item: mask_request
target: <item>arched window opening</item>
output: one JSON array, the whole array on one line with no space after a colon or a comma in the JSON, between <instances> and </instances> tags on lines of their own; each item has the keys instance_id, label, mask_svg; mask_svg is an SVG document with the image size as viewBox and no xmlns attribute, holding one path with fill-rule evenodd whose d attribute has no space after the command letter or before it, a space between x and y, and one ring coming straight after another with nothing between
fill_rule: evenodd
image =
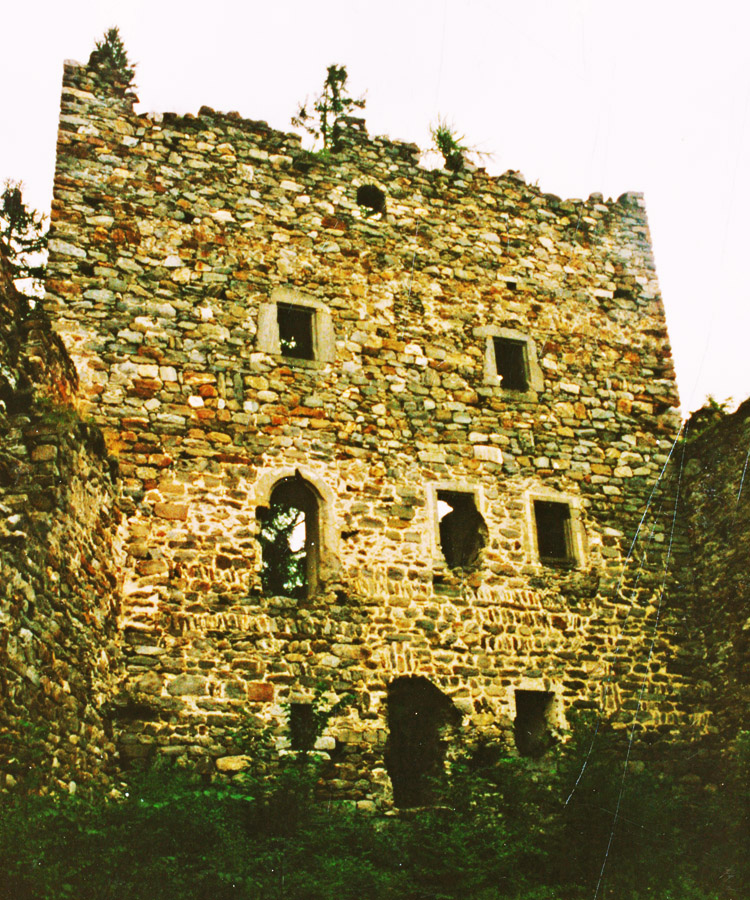
<instances>
[{"instance_id":1,"label":"arched window opening","mask_svg":"<svg viewBox=\"0 0 750 900\"><path fill-rule=\"evenodd\" d=\"M474 495L469 492L439 490L437 493L440 545L447 564L452 568L475 566L479 561L479 555L487 540L487 526L477 508Z\"/></svg>"},{"instance_id":2,"label":"arched window opening","mask_svg":"<svg viewBox=\"0 0 750 900\"><path fill-rule=\"evenodd\" d=\"M279 482L272 490L268 507L258 509L258 516L262 523L259 540L262 552L261 578L264 590L267 594L303 598L312 595L317 588L319 564L319 518L317 497L310 485L298 474Z\"/></svg>"},{"instance_id":3,"label":"arched window opening","mask_svg":"<svg viewBox=\"0 0 750 900\"><path fill-rule=\"evenodd\" d=\"M447 726L460 724L460 714L449 698L423 676L407 676L396 679L388 686L387 713L388 736L385 754L386 768L392 783L395 806L404 808L428 805L434 801L444 770L443 764L446 748L443 733Z\"/></svg>"},{"instance_id":4,"label":"arched window opening","mask_svg":"<svg viewBox=\"0 0 750 900\"><path fill-rule=\"evenodd\" d=\"M386 197L383 191L373 184L368 184L358 187L356 197L357 204L366 211L365 215L369 216L381 213L385 218L386 208Z\"/></svg>"}]
</instances>

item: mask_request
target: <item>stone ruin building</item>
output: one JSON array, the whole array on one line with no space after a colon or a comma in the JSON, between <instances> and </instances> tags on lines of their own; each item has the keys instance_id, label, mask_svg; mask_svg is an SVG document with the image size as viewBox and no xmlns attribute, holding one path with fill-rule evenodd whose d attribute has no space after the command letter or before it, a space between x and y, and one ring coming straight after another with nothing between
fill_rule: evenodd
<instances>
[{"instance_id":1,"label":"stone ruin building","mask_svg":"<svg viewBox=\"0 0 750 900\"><path fill-rule=\"evenodd\" d=\"M302 149L300 139L234 113L136 114L127 87L87 66L65 64L44 303L25 317L4 265L0 343L0 600L1 768L8 787L37 765L55 782L105 782L115 771L165 756L205 773L241 771L249 759L236 740L238 724L251 722L275 754L299 751L308 735L329 761L330 786L364 807L426 803L427 780L451 749L493 741L509 752L540 757L579 711L593 710L623 728L634 724L657 752L738 728L737 711L747 706L747 630L741 615L748 547L725 532L748 527L747 501L734 503L750 426L747 407L731 417L720 467L708 461L728 428L678 446L678 398L643 200L639 194L566 202L507 172L425 170L417 146L369 136L361 119L344 120L335 151L321 156ZM320 734L312 726L320 703L336 706Z\"/></svg>"}]
</instances>

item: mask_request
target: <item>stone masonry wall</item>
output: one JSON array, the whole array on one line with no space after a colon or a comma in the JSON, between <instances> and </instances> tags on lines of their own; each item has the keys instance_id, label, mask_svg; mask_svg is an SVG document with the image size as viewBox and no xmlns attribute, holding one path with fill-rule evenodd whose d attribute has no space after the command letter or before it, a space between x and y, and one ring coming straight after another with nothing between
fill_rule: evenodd
<instances>
[{"instance_id":1,"label":"stone masonry wall","mask_svg":"<svg viewBox=\"0 0 750 900\"><path fill-rule=\"evenodd\" d=\"M248 713L274 728L277 748L289 747L284 703L312 699L317 688L356 700L331 722L319 746L330 750L338 788L366 804L390 796L384 761L387 686L400 676L422 675L447 695L462 717L463 741L480 731L512 744L516 690L544 690L555 696L555 728L574 710L603 708L623 725L633 720L638 690L647 683L638 719L656 739L704 727L706 714L694 704L689 671L672 669L683 619L663 609L655 655L647 655L657 616L656 596L668 522L667 507L655 504L642 532L649 548L624 559L677 430L675 382L642 197L632 193L613 201L565 201L526 184L515 172L496 178L470 167L460 174L422 169L417 146L369 137L359 119L345 122L339 151L317 156L301 149L299 138L229 113L136 115L124 86L109 84L88 68L69 62L64 77L45 305L81 377L78 407L99 426L121 466L127 541L121 624L129 650L118 726L125 759L141 759L159 752L210 770L234 766L233 727ZM263 595L257 508L266 507L274 483L297 474L313 487L320 516L320 584L306 600ZM476 566L449 568L439 545L439 490L469 491L486 524L488 539ZM534 499L568 503L575 564L563 569L541 564L535 532ZM276 326L279 303L312 310L316 360L300 360L281 353ZM493 337L521 341L530 371L528 390L504 389L494 367ZM368 184L384 192L386 213L375 213L357 203L357 190Z\"/></svg>"},{"instance_id":2,"label":"stone masonry wall","mask_svg":"<svg viewBox=\"0 0 750 900\"><path fill-rule=\"evenodd\" d=\"M699 673L710 693L710 705L715 714L716 731L722 740L733 739L739 729L746 728L750 711L750 619L747 614L750 597L750 562L747 536L750 531L750 512L748 458L750 447L750 401L745 401L733 415L711 417L706 409L695 413L688 425L688 440L684 465L681 513L685 518L691 551L690 579L686 585L685 596L690 598L689 612L694 633L702 638Z\"/></svg>"},{"instance_id":3,"label":"stone masonry wall","mask_svg":"<svg viewBox=\"0 0 750 900\"><path fill-rule=\"evenodd\" d=\"M6 258L0 253L0 512L0 791L18 783L56 785L69 789L83 782L105 783L112 771L115 748L112 731L105 711L112 694L112 680L118 664L116 620L116 494L109 460L98 428L81 422L66 401L75 390L75 372L64 348L39 310L24 318L22 301L13 286Z\"/></svg>"}]
</instances>

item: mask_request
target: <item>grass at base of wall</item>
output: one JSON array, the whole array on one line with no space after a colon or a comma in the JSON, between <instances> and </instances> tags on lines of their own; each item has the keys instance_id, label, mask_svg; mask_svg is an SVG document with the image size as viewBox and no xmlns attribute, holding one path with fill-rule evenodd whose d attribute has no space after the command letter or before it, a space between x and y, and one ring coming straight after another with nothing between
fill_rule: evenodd
<instances>
[{"instance_id":1,"label":"grass at base of wall","mask_svg":"<svg viewBox=\"0 0 750 900\"><path fill-rule=\"evenodd\" d=\"M325 799L314 764L294 761L274 778L212 783L179 771L157 769L133 779L118 800L28 794L4 797L0 822L0 899L5 900L251 900L317 900L321 898L391 900L588 900L594 896L624 900L711 900L748 897L749 873L745 850L748 821L747 759L737 752L721 775L720 787L706 788L695 778L658 776L637 765L627 776L621 797L622 767L608 749L595 751L568 803L569 792L581 770L581 742L574 742L543 766L522 760L469 754L453 764L451 783L439 808L410 811L408 815L376 817Z\"/></svg>"}]
</instances>

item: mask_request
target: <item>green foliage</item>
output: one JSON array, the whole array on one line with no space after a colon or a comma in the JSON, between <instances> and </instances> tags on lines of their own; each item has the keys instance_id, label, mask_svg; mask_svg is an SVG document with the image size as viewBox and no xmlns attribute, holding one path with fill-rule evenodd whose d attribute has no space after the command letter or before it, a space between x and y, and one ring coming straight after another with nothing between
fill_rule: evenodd
<instances>
[{"instance_id":1,"label":"green foliage","mask_svg":"<svg viewBox=\"0 0 750 900\"><path fill-rule=\"evenodd\" d=\"M718 402L710 393L706 398L702 407L694 411L688 421L686 428L686 440L691 442L723 420L729 413L729 407L731 403L731 398Z\"/></svg>"},{"instance_id":2,"label":"green foliage","mask_svg":"<svg viewBox=\"0 0 750 900\"><path fill-rule=\"evenodd\" d=\"M348 75L346 67L334 64L328 66L322 92L313 100L312 112L308 111L308 100L299 105L296 115L292 117L292 124L307 131L316 141L322 138L324 151L337 149L339 137L338 118L351 114L356 109L364 109L366 102L364 97L352 98L349 94L347 85Z\"/></svg>"},{"instance_id":3,"label":"green foliage","mask_svg":"<svg viewBox=\"0 0 750 900\"><path fill-rule=\"evenodd\" d=\"M97 41L89 59L89 66L104 74L112 76L128 85L132 85L135 73L135 64L131 63L117 27L115 26L108 29L101 40Z\"/></svg>"},{"instance_id":4,"label":"green foliage","mask_svg":"<svg viewBox=\"0 0 750 900\"><path fill-rule=\"evenodd\" d=\"M262 553L261 579L266 592L271 595L281 595L293 597L304 597L306 589L306 557L307 553L304 541L298 546L296 531L305 527L305 511L293 506L279 504L270 506L269 514L263 523L259 537Z\"/></svg>"},{"instance_id":5,"label":"green foliage","mask_svg":"<svg viewBox=\"0 0 750 900\"><path fill-rule=\"evenodd\" d=\"M326 696L321 687L317 687L313 700L309 705L309 716L296 720L292 717L290 704L287 711L292 738L292 747L301 751L304 755L312 753L317 740L322 734L331 719L343 713L353 700L353 695L347 693L337 700L333 700L330 696Z\"/></svg>"},{"instance_id":6,"label":"green foliage","mask_svg":"<svg viewBox=\"0 0 750 900\"><path fill-rule=\"evenodd\" d=\"M59 433L68 432L78 428L83 424L83 420L74 408L45 396L40 396L36 399L32 417L33 427L52 430Z\"/></svg>"},{"instance_id":7,"label":"green foliage","mask_svg":"<svg viewBox=\"0 0 750 900\"><path fill-rule=\"evenodd\" d=\"M45 768L49 758L49 748L47 742L49 735L49 727L46 722L34 721L23 718L15 719L13 731L9 728L0 730L0 767L23 784L26 789L36 789L48 773Z\"/></svg>"},{"instance_id":8,"label":"green foliage","mask_svg":"<svg viewBox=\"0 0 750 900\"><path fill-rule=\"evenodd\" d=\"M430 132L435 148L442 154L445 164L445 168L452 172L458 172L463 170L469 154L478 152L475 148L463 143L465 137L457 133L457 131L446 119L439 117L436 123L430 127Z\"/></svg>"},{"instance_id":9,"label":"green foliage","mask_svg":"<svg viewBox=\"0 0 750 900\"><path fill-rule=\"evenodd\" d=\"M7 248L16 286L29 296L38 296L41 290L41 282L45 268L43 254L47 246L47 234L44 228L45 216L27 206L23 199L23 183L6 179L0 201L0 239Z\"/></svg>"},{"instance_id":10,"label":"green foliage","mask_svg":"<svg viewBox=\"0 0 750 900\"><path fill-rule=\"evenodd\" d=\"M723 416L728 414L729 406L731 402L731 397L723 401L718 401L713 395L709 394L706 398L703 409L704 408Z\"/></svg>"},{"instance_id":11,"label":"green foliage","mask_svg":"<svg viewBox=\"0 0 750 900\"><path fill-rule=\"evenodd\" d=\"M226 900L318 900L323 897L424 900L589 900L595 896L623 900L737 900L748 895L748 867L744 847L748 818L750 739L743 734L716 773L716 788L704 788L697 780L654 774L635 764L622 779L627 736L600 727L591 754L591 731L578 727L566 748L541 763L508 757L490 746L468 754L452 763L451 786L441 807L411 811L399 817L372 818L342 804L322 802L319 772L306 756L282 766L274 777L255 774L215 783L175 770L154 770L133 779L119 800L100 801L82 797L18 796L6 799L0 823L0 900L120 900Z\"/></svg>"}]
</instances>

